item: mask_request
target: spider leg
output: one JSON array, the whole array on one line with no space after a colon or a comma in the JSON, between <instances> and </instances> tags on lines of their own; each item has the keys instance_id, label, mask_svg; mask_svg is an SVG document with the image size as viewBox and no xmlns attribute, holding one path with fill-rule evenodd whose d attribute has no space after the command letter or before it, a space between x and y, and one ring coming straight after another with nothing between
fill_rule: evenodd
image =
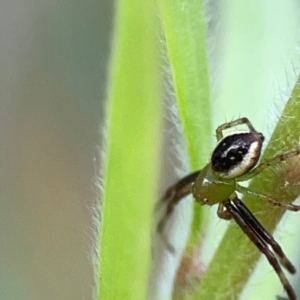
<instances>
[{"instance_id":1,"label":"spider leg","mask_svg":"<svg viewBox=\"0 0 300 300\"><path fill-rule=\"evenodd\" d=\"M252 124L248 119L249 118L243 117L245 118L240 118L230 122L225 123L221 125L216 129L216 134L218 142L223 136L223 135L222 131L233 127L241 124L245 124L248 126L249 130L253 132L257 132L254 128Z\"/></svg>"},{"instance_id":2,"label":"spider leg","mask_svg":"<svg viewBox=\"0 0 300 300\"><path fill-rule=\"evenodd\" d=\"M191 186L194 182L198 176L201 170L192 173L183 178L176 183L172 186L168 188L166 192L159 202L157 203L156 208L157 210L163 203L167 203L166 211L157 226L157 231L166 242L168 248L171 252L175 252L173 246L168 243L167 239L164 235L164 228L176 205L178 203L186 196L191 193Z\"/></svg>"},{"instance_id":3,"label":"spider leg","mask_svg":"<svg viewBox=\"0 0 300 300\"><path fill-rule=\"evenodd\" d=\"M226 208L223 202L220 202L218 206L217 213L218 217L225 220L230 220L232 219L232 215Z\"/></svg>"},{"instance_id":4,"label":"spider leg","mask_svg":"<svg viewBox=\"0 0 300 300\"><path fill-rule=\"evenodd\" d=\"M293 265L286 256L280 246L273 237L259 222L240 199L236 198L232 200L237 208L247 220L247 221L251 226L266 243L269 244L280 259L281 264L291 273L293 274L297 271Z\"/></svg>"},{"instance_id":5,"label":"spider leg","mask_svg":"<svg viewBox=\"0 0 300 300\"><path fill-rule=\"evenodd\" d=\"M294 157L300 154L300 149L296 149L289 152L283 153L276 156L259 164L257 167L245 174L235 179L238 181L243 181L248 180L254 177L267 168L274 165L293 157Z\"/></svg>"},{"instance_id":6,"label":"spider leg","mask_svg":"<svg viewBox=\"0 0 300 300\"><path fill-rule=\"evenodd\" d=\"M283 207L288 210L293 211L298 211L300 210L300 206L298 205L293 205L295 204L279 201L278 201L274 199L267 195L258 193L250 190L238 184L236 184L236 191L237 191L243 194L253 196L258 198L275 206Z\"/></svg>"},{"instance_id":7,"label":"spider leg","mask_svg":"<svg viewBox=\"0 0 300 300\"><path fill-rule=\"evenodd\" d=\"M255 219L255 218L249 210L246 214L243 209L241 210L237 207L235 203L237 198L234 198L232 201L228 200L224 202L226 208L232 215L236 222L240 227L243 231L260 251L264 254L271 265L274 269L278 276L290 299L292 300L296 300L296 296L294 290L285 275L278 261L274 255L270 250L264 237L260 235L257 231L255 226L253 226L253 223L249 221L249 217Z\"/></svg>"}]
</instances>

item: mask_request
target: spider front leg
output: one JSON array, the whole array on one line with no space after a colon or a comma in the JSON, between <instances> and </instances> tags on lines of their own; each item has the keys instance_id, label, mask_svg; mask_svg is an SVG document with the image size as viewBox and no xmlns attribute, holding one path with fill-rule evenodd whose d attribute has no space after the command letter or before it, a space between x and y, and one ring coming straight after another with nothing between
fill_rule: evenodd
<instances>
[{"instance_id":1,"label":"spider front leg","mask_svg":"<svg viewBox=\"0 0 300 300\"><path fill-rule=\"evenodd\" d=\"M280 258L280 262L290 273L294 274L296 270L292 263L288 259L280 246L273 237L259 222L234 192L233 195L227 200L219 204L218 215L220 218L228 220L233 218L242 230L254 244L265 256L277 274L287 293L290 299L295 300L296 296L293 288L284 273L274 253ZM274 254L270 249L269 246L273 249Z\"/></svg>"},{"instance_id":2,"label":"spider front leg","mask_svg":"<svg viewBox=\"0 0 300 300\"><path fill-rule=\"evenodd\" d=\"M176 205L185 197L191 193L191 187L193 183L194 183L200 172L201 171L196 171L188 175L180 180L172 186L168 188L168 189L156 207L157 208L166 202L167 204L166 210L162 218L157 226L157 230L160 235L166 243L169 251L174 252L174 249L172 245L168 243L167 239L164 235L165 226L167 222L175 208Z\"/></svg>"},{"instance_id":3,"label":"spider front leg","mask_svg":"<svg viewBox=\"0 0 300 300\"><path fill-rule=\"evenodd\" d=\"M217 139L218 141L222 139L223 137L223 131L225 130L241 124L246 124L251 132L257 132L250 121L249 122L248 118L244 117L245 118L240 118L236 120L229 122L225 123L221 125L216 129L216 133Z\"/></svg>"},{"instance_id":4,"label":"spider front leg","mask_svg":"<svg viewBox=\"0 0 300 300\"><path fill-rule=\"evenodd\" d=\"M293 274L297 271L296 270L294 266L289 260L284 253L281 247L280 246L273 237L259 222L249 210L245 204L238 198L237 197L233 199L233 201L236 207L244 217L247 221L247 222L257 233L267 244L269 244L280 259L281 264L292 274Z\"/></svg>"},{"instance_id":5,"label":"spider front leg","mask_svg":"<svg viewBox=\"0 0 300 300\"><path fill-rule=\"evenodd\" d=\"M268 246L268 244L272 247L274 251L280 258L282 263L292 274L296 271L294 267L285 256L280 247L271 235L264 229L253 215L239 199L236 197L231 200L224 201L224 205L229 212L243 231L260 251L263 253L277 274L290 299L292 300L296 300L296 295L294 290L290 283L286 277L275 255L271 251Z\"/></svg>"},{"instance_id":6,"label":"spider front leg","mask_svg":"<svg viewBox=\"0 0 300 300\"><path fill-rule=\"evenodd\" d=\"M230 220L232 219L232 215L226 208L223 202L220 202L218 206L217 214L219 218L226 220Z\"/></svg>"}]
</instances>

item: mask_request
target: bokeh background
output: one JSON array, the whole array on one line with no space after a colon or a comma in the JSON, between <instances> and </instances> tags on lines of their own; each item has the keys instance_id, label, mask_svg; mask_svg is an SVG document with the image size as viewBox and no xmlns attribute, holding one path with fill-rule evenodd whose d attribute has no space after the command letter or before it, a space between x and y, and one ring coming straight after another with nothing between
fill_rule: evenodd
<instances>
[{"instance_id":1,"label":"bokeh background","mask_svg":"<svg viewBox=\"0 0 300 300\"><path fill-rule=\"evenodd\" d=\"M0 79L0 300L39 300L94 299L95 289L95 248L97 244L98 208L101 163L102 135L113 18L113 0L51 0L11 0L0 2ZM213 121L214 127L225 121L241 116L248 116L268 138L278 118L297 76L299 68L299 53L300 3L296 0L277 1L267 0L233 1L211 1L207 3L214 114ZM281 294L282 288L267 263L263 261L256 276L242 295L242 299L254 299L254 295L270 299L270 289L265 289L266 279L270 279L272 286ZM278 230L277 238L300 270L300 265L295 237L300 235L299 214L288 213L282 223L290 223L290 229ZM223 230L223 222L217 220L210 226L219 233ZM215 244L215 234L211 234L213 238L207 245Z\"/></svg>"},{"instance_id":2,"label":"bokeh background","mask_svg":"<svg viewBox=\"0 0 300 300\"><path fill-rule=\"evenodd\" d=\"M113 1L79 0L11 0L0 2L0 34L1 38L0 65L1 78L0 83L0 220L0 300L44 300L94 299L95 287L95 268L94 253L97 242L97 228L99 192L99 150L102 146L101 129L103 125L105 90L107 78L111 28L113 20Z\"/></svg>"}]
</instances>

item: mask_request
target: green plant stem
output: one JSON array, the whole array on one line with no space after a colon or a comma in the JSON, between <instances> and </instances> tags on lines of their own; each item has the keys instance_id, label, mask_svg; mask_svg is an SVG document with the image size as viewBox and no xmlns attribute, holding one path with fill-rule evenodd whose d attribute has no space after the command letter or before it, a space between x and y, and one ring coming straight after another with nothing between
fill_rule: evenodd
<instances>
[{"instance_id":1,"label":"green plant stem","mask_svg":"<svg viewBox=\"0 0 300 300\"><path fill-rule=\"evenodd\" d=\"M223 298L230 299L237 299L249 279L261 253L250 243L248 238L237 229L237 225L232 221L218 248L201 281L201 285L195 287L196 290L191 299L210 299L210 300ZM267 169L252 180L248 189L275 196L280 201L292 202L299 194L299 188L292 188L298 185L299 177L299 157L295 157L279 168L277 172ZM263 159L271 158L277 154L299 147L300 127L299 117L300 113L299 97L300 93L300 77L283 112L263 156ZM244 197L243 200L249 208L254 214L258 212L257 217L263 226L272 233L286 210L280 208L276 208L258 199Z\"/></svg>"}]
</instances>

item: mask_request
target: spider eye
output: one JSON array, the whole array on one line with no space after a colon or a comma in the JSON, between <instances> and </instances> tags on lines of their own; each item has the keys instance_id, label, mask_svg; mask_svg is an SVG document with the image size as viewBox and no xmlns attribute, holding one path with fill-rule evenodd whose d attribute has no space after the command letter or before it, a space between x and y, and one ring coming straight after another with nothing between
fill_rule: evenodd
<instances>
[{"instance_id":1,"label":"spider eye","mask_svg":"<svg viewBox=\"0 0 300 300\"><path fill-rule=\"evenodd\" d=\"M261 150L264 137L261 133L255 132L234 132L229 134L220 140L212 154L211 161L212 168L220 177L229 178L234 178L242 175L246 173L254 167L257 163L260 157Z\"/></svg>"}]
</instances>

